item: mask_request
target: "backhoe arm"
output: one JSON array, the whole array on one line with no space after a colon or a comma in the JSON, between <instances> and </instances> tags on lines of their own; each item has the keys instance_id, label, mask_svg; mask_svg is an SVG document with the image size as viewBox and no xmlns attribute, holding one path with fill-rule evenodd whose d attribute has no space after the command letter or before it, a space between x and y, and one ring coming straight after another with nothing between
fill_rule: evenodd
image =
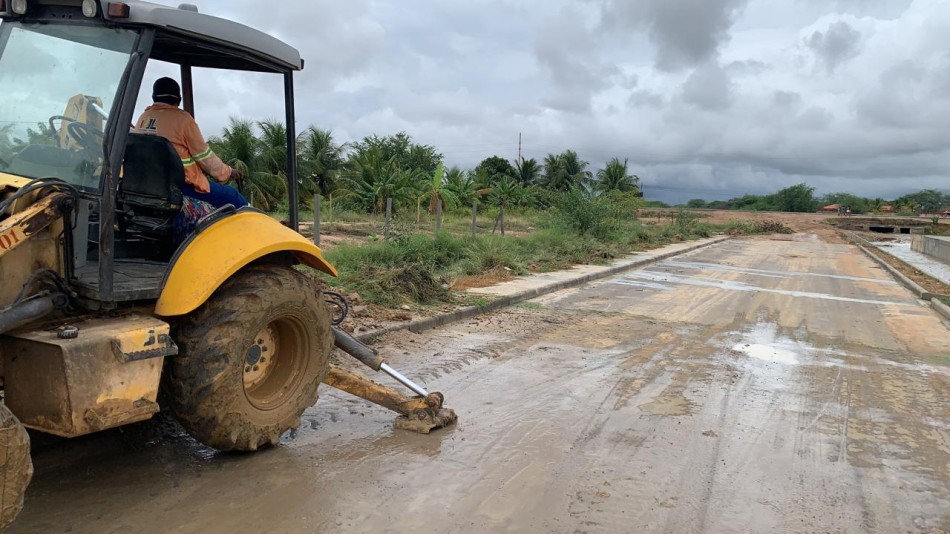
<instances>
[{"instance_id":1,"label":"backhoe arm","mask_svg":"<svg viewBox=\"0 0 950 534\"><path fill-rule=\"evenodd\" d=\"M448 426L458 421L455 411L443 407L444 396L438 392L430 393L401 374L387 364L381 355L334 325L333 332L335 345L372 369L384 372L416 393L415 397L408 397L392 389L372 381L360 375L332 365L323 383L369 401L401 414L394 427L427 434L433 429Z\"/></svg>"},{"instance_id":2,"label":"backhoe arm","mask_svg":"<svg viewBox=\"0 0 950 534\"><path fill-rule=\"evenodd\" d=\"M444 396L437 391L424 396L407 397L390 388L374 382L356 373L351 372L331 364L329 372L324 380L326 384L401 414L394 423L396 428L428 434L431 430L453 424L458 418L453 410L442 407Z\"/></svg>"},{"instance_id":3,"label":"backhoe arm","mask_svg":"<svg viewBox=\"0 0 950 534\"><path fill-rule=\"evenodd\" d=\"M48 195L21 211L0 222L0 257L12 250L60 218L71 209L74 199L72 195L62 192L55 192Z\"/></svg>"}]
</instances>

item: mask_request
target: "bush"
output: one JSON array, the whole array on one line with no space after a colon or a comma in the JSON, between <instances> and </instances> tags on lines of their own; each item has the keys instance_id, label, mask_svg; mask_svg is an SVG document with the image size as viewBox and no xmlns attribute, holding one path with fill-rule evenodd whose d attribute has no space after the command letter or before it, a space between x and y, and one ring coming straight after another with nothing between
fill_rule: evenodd
<instances>
[{"instance_id":1,"label":"bush","mask_svg":"<svg viewBox=\"0 0 950 534\"><path fill-rule=\"evenodd\" d=\"M722 227L722 231L730 235L774 234L790 234L794 232L791 228L778 221L772 220L733 220Z\"/></svg>"},{"instance_id":2,"label":"bush","mask_svg":"<svg viewBox=\"0 0 950 534\"><path fill-rule=\"evenodd\" d=\"M590 235L606 241L622 241L625 233L634 229L640 201L631 193L613 191L594 197L581 190L573 190L552 195L549 199L555 211L552 219L553 225L571 230L581 235Z\"/></svg>"}]
</instances>

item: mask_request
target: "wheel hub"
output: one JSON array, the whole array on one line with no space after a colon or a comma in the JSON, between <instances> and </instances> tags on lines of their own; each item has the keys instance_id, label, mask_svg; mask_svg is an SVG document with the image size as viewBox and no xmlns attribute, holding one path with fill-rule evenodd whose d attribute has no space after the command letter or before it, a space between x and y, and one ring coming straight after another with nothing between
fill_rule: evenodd
<instances>
[{"instance_id":1,"label":"wheel hub","mask_svg":"<svg viewBox=\"0 0 950 534\"><path fill-rule=\"evenodd\" d=\"M245 391L250 393L266 381L274 368L279 358L279 338L273 325L269 324L256 335L253 343L245 352L244 375L243 373Z\"/></svg>"}]
</instances>

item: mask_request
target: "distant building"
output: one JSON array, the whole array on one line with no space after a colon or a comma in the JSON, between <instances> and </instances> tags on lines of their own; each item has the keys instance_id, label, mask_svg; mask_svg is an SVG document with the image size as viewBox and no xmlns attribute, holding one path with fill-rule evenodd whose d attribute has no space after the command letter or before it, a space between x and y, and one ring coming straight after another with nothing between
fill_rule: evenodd
<instances>
[{"instance_id":1,"label":"distant building","mask_svg":"<svg viewBox=\"0 0 950 534\"><path fill-rule=\"evenodd\" d=\"M882 205L879 211L882 213L893 213L895 210L893 206L891 205Z\"/></svg>"}]
</instances>

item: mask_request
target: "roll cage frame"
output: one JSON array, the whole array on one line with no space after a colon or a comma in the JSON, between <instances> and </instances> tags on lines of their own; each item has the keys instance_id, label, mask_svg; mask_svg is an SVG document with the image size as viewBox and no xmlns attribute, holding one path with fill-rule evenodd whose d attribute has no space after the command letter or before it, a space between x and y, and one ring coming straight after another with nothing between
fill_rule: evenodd
<instances>
[{"instance_id":1,"label":"roll cage frame","mask_svg":"<svg viewBox=\"0 0 950 534\"><path fill-rule=\"evenodd\" d=\"M113 307L116 303L136 299L130 295L117 295L114 286L116 202L118 175L124 156L125 148L148 61L152 59L179 65L184 110L194 115L193 67L280 74L283 78L285 114L287 134L287 185L289 205L289 227L298 231L298 192L294 95L294 72L303 68L303 61L295 49L264 33L230 21L198 13L193 6L183 5L177 8L130 0L120 3L129 7L132 16L122 20L109 17L109 6L115 2L97 0L97 17L83 17L80 1L72 0L46 0L41 4L33 0L26 15L16 16L8 11L0 13L0 19L41 24L78 24L111 28L128 28L137 30L139 35L119 84L103 134L103 168L98 192L83 191L83 198L97 202L99 222L98 247L98 288L87 288L86 294L105 308ZM72 280L71 247L78 245L67 238L65 251L67 278Z\"/></svg>"}]
</instances>

